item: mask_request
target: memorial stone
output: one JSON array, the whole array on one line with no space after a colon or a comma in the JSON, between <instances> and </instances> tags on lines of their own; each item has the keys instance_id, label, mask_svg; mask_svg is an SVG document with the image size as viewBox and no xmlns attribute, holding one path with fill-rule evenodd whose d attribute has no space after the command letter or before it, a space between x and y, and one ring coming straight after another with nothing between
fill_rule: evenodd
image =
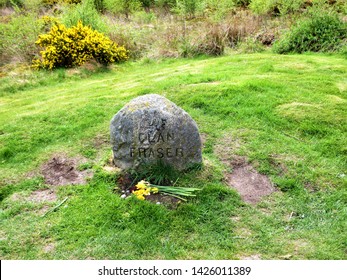
<instances>
[{"instance_id":1,"label":"memorial stone","mask_svg":"<svg viewBox=\"0 0 347 280\"><path fill-rule=\"evenodd\" d=\"M195 121L190 117L188 113L167 99L159 95L153 94L136 97L123 107L112 119L110 127L114 164L123 169L137 169L143 165L154 164L161 162L178 170L184 170L195 164L200 164L202 160L200 135Z\"/></svg>"}]
</instances>

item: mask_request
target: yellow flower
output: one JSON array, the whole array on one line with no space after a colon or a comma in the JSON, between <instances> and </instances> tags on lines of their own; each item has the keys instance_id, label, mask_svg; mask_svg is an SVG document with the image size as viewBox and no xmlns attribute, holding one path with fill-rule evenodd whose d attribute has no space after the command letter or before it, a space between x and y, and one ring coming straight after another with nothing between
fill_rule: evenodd
<instances>
[{"instance_id":1,"label":"yellow flower","mask_svg":"<svg viewBox=\"0 0 347 280\"><path fill-rule=\"evenodd\" d=\"M143 195L140 195L136 196L136 197L141 200L145 200L145 197Z\"/></svg>"},{"instance_id":2,"label":"yellow flower","mask_svg":"<svg viewBox=\"0 0 347 280\"><path fill-rule=\"evenodd\" d=\"M141 180L141 181L137 183L136 188L139 189L143 189L148 187L149 185L149 183L143 180Z\"/></svg>"},{"instance_id":3,"label":"yellow flower","mask_svg":"<svg viewBox=\"0 0 347 280\"><path fill-rule=\"evenodd\" d=\"M154 187L149 187L151 186L149 182L142 180L136 184L136 191L135 189L132 193L139 199L144 200L146 195L147 196L150 195L152 193L158 193L158 188Z\"/></svg>"},{"instance_id":4,"label":"yellow flower","mask_svg":"<svg viewBox=\"0 0 347 280\"><path fill-rule=\"evenodd\" d=\"M159 189L158 191L158 188L154 187L152 187L150 191L154 194L158 193Z\"/></svg>"}]
</instances>

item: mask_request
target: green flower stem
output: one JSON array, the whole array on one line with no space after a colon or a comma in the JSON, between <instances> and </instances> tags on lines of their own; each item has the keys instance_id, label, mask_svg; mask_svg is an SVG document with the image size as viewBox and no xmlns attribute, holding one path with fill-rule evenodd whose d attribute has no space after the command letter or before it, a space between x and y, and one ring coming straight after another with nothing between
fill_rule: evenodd
<instances>
[{"instance_id":1,"label":"green flower stem","mask_svg":"<svg viewBox=\"0 0 347 280\"><path fill-rule=\"evenodd\" d=\"M159 192L167 194L182 200L185 201L187 200L183 198L180 196L189 197L194 197L197 195L193 194L193 192L201 190L197 188L190 188L176 187L164 186L152 185L152 184L150 185L157 188Z\"/></svg>"}]
</instances>

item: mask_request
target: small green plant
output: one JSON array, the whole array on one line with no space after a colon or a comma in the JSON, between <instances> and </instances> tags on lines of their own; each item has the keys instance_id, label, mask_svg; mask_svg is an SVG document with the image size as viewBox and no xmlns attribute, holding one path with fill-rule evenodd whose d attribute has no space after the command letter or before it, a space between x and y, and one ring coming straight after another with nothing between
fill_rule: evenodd
<instances>
[{"instance_id":1,"label":"small green plant","mask_svg":"<svg viewBox=\"0 0 347 280\"><path fill-rule=\"evenodd\" d=\"M285 34L282 39L275 43L273 48L274 52L282 54L292 52L301 53L310 51L313 52L331 52L339 50L342 46L342 44L347 38L347 24L342 21L338 16L338 15L332 12L317 12L311 13L311 16L300 21Z\"/></svg>"},{"instance_id":2,"label":"small green plant","mask_svg":"<svg viewBox=\"0 0 347 280\"><path fill-rule=\"evenodd\" d=\"M79 165L77 169L80 171L82 171L86 170L91 169L93 168L93 164L89 162L85 163L83 163Z\"/></svg>"},{"instance_id":3,"label":"small green plant","mask_svg":"<svg viewBox=\"0 0 347 280\"><path fill-rule=\"evenodd\" d=\"M36 44L46 49L44 49L41 53L42 58L33 61L33 68L42 68L51 69L59 67L63 67L67 68L79 66L92 59L104 65L107 65L111 63L124 61L128 59L128 51L123 47L118 45L107 37L97 31L93 30L89 27L83 25L80 21L75 27L68 28L62 24L57 23L52 28L48 34L40 35Z\"/></svg>"}]
</instances>

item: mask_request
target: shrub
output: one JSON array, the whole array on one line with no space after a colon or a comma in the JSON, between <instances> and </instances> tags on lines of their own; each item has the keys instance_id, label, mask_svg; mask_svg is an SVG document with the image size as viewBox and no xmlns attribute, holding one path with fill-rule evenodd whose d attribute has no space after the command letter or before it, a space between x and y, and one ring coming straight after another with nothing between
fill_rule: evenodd
<instances>
[{"instance_id":1,"label":"shrub","mask_svg":"<svg viewBox=\"0 0 347 280\"><path fill-rule=\"evenodd\" d=\"M218 56L223 54L224 53L225 45L225 38L224 33L220 25L212 25L211 26L207 33L203 39L203 40L198 43L197 48L200 54L205 54L214 56Z\"/></svg>"},{"instance_id":2,"label":"shrub","mask_svg":"<svg viewBox=\"0 0 347 280\"><path fill-rule=\"evenodd\" d=\"M102 33L107 33L108 29L106 24L101 17L97 10L95 6L95 0L84 0L80 3L75 5L66 6L64 9L62 19L62 23L68 27L76 26L79 21L81 21L83 25L89 26L94 29Z\"/></svg>"},{"instance_id":3,"label":"shrub","mask_svg":"<svg viewBox=\"0 0 347 280\"><path fill-rule=\"evenodd\" d=\"M261 42L254 38L248 37L239 44L237 48L239 53L259 53L264 51L265 49Z\"/></svg>"},{"instance_id":4,"label":"shrub","mask_svg":"<svg viewBox=\"0 0 347 280\"><path fill-rule=\"evenodd\" d=\"M176 6L173 10L179 14L187 18L194 18L196 14L202 11L205 5L206 4L202 1L196 0L176 0Z\"/></svg>"},{"instance_id":5,"label":"shrub","mask_svg":"<svg viewBox=\"0 0 347 280\"><path fill-rule=\"evenodd\" d=\"M194 36L190 37L186 37L181 45L180 55L184 57L192 57L200 55L218 56L223 54L225 49L225 35L224 31L220 25L216 24L209 24L208 28L201 27L200 32Z\"/></svg>"},{"instance_id":6,"label":"shrub","mask_svg":"<svg viewBox=\"0 0 347 280\"><path fill-rule=\"evenodd\" d=\"M145 8L147 10L151 7L155 5L155 1L153 0L139 0L143 8Z\"/></svg>"},{"instance_id":7,"label":"shrub","mask_svg":"<svg viewBox=\"0 0 347 280\"><path fill-rule=\"evenodd\" d=\"M42 58L33 61L33 66L36 68L42 68L51 69L59 67L71 67L83 65L86 61L93 59L102 64L107 65L114 62L119 62L127 60L128 56L128 52L124 47L120 47L115 43L105 36L97 31L93 30L89 27L85 26L80 22L76 26L69 28L59 23L53 26L49 33L44 35L40 35L36 44L46 49L41 52Z\"/></svg>"},{"instance_id":8,"label":"shrub","mask_svg":"<svg viewBox=\"0 0 347 280\"><path fill-rule=\"evenodd\" d=\"M77 4L81 2L81 0L42 0L42 3L49 6L52 6L59 3L72 4Z\"/></svg>"},{"instance_id":9,"label":"shrub","mask_svg":"<svg viewBox=\"0 0 347 280\"><path fill-rule=\"evenodd\" d=\"M235 0L204 0L206 7L204 7L204 12L208 14L211 17L218 21L219 21L224 18L233 11L237 4Z\"/></svg>"},{"instance_id":10,"label":"shrub","mask_svg":"<svg viewBox=\"0 0 347 280\"><path fill-rule=\"evenodd\" d=\"M347 24L340 20L337 14L328 12L324 13L320 12L312 13L311 17L301 20L286 33L281 40L274 44L273 50L278 53L286 53L293 52L300 53L309 51L316 52L329 52L336 51L342 47L342 43L347 37Z\"/></svg>"},{"instance_id":11,"label":"shrub","mask_svg":"<svg viewBox=\"0 0 347 280\"><path fill-rule=\"evenodd\" d=\"M347 4L346 0L251 0L247 2L252 11L258 14L283 14L281 15L300 12L305 9L312 6L316 6L324 9L328 7L336 11L341 12L346 12ZM248 1L246 0L236 0L239 1Z\"/></svg>"},{"instance_id":12,"label":"shrub","mask_svg":"<svg viewBox=\"0 0 347 280\"><path fill-rule=\"evenodd\" d=\"M253 15L246 12L239 12L230 19L225 21L224 26L226 40L229 46L233 48L237 46L237 44L241 42L246 38L255 35L261 29L262 23L261 18Z\"/></svg>"},{"instance_id":13,"label":"shrub","mask_svg":"<svg viewBox=\"0 0 347 280\"><path fill-rule=\"evenodd\" d=\"M141 2L138 0L104 0L104 5L106 10L112 13L117 14L125 14L126 18L128 18L130 14L131 13L135 11L140 10L141 6Z\"/></svg>"},{"instance_id":14,"label":"shrub","mask_svg":"<svg viewBox=\"0 0 347 280\"><path fill-rule=\"evenodd\" d=\"M37 19L37 15L35 13L21 14L17 14L12 15L10 19L7 23L0 23L0 65L12 62L31 62L33 58L39 53L39 48L34 44L39 34L43 32L44 28L44 22Z\"/></svg>"},{"instance_id":15,"label":"shrub","mask_svg":"<svg viewBox=\"0 0 347 280\"><path fill-rule=\"evenodd\" d=\"M168 12L174 7L176 6L176 0L154 0L156 6L165 10Z\"/></svg>"},{"instance_id":16,"label":"shrub","mask_svg":"<svg viewBox=\"0 0 347 280\"><path fill-rule=\"evenodd\" d=\"M235 0L236 5L242 7L248 7L251 2L251 0Z\"/></svg>"},{"instance_id":17,"label":"shrub","mask_svg":"<svg viewBox=\"0 0 347 280\"><path fill-rule=\"evenodd\" d=\"M105 5L104 0L94 0L94 4L96 9L101 12L105 12L106 8Z\"/></svg>"},{"instance_id":18,"label":"shrub","mask_svg":"<svg viewBox=\"0 0 347 280\"><path fill-rule=\"evenodd\" d=\"M252 11L258 14L286 14L290 13L297 12L304 6L307 1L305 0L252 0L250 4L250 7Z\"/></svg>"}]
</instances>

